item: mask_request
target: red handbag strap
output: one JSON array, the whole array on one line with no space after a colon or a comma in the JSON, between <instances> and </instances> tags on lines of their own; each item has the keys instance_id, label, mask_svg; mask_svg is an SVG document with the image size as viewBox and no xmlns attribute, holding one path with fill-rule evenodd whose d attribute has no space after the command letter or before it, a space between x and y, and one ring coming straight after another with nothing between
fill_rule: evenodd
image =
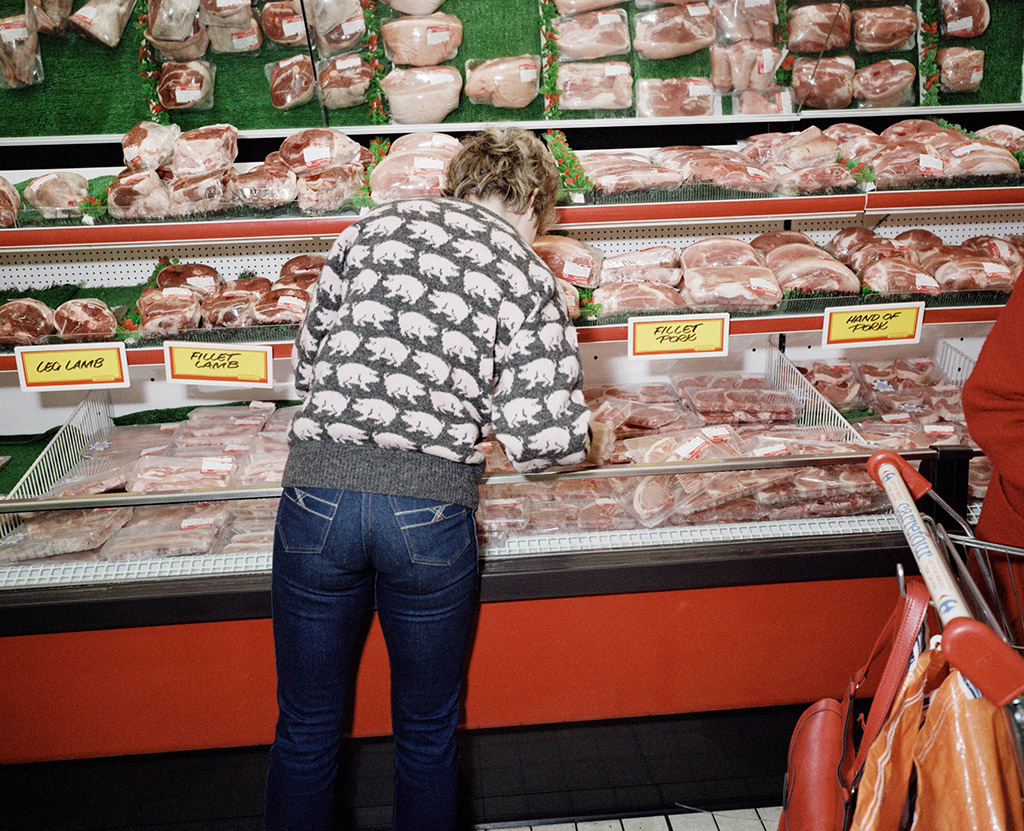
<instances>
[{"instance_id":1,"label":"red handbag strap","mask_svg":"<svg viewBox=\"0 0 1024 831\"><path fill-rule=\"evenodd\" d=\"M850 770L848 787L855 784L866 761L868 752L878 735L902 684L915 642L922 627L929 603L929 592L921 578L911 578L906 580L906 597L897 605L879 637L866 664L851 680L847 706L852 707L853 699L857 689L867 674L871 664L891 641L892 647L872 702L853 766Z\"/></svg>"}]
</instances>

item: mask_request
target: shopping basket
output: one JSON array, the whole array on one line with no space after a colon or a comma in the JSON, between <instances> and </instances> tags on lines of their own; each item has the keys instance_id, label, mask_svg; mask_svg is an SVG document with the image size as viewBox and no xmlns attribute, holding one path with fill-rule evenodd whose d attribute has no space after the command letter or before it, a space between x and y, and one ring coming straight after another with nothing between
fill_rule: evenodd
<instances>
[{"instance_id":1,"label":"shopping basket","mask_svg":"<svg viewBox=\"0 0 1024 831\"><path fill-rule=\"evenodd\" d=\"M999 602L988 553L997 552L1007 557L1024 556L1024 549L989 543L976 539L970 526L944 499L933 491L931 483L894 451L884 450L873 454L868 463L869 473L885 490L927 588L942 629L941 650L949 662L989 700L1003 709L1017 747L1016 759L1018 776L1024 789L1024 659L1010 642L1010 633L1006 623L1007 608ZM959 528L959 533L949 533L941 522L921 515L915 503L926 495L930 496ZM976 581L967 567L972 557L982 580Z\"/></svg>"}]
</instances>

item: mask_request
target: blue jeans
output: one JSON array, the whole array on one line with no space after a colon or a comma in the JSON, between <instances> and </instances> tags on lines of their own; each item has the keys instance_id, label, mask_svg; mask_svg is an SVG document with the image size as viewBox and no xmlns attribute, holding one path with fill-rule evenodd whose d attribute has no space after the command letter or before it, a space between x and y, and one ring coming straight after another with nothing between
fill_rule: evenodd
<instances>
[{"instance_id":1,"label":"blue jeans","mask_svg":"<svg viewBox=\"0 0 1024 831\"><path fill-rule=\"evenodd\" d=\"M455 824L457 761L455 734L459 714L463 664L477 602L477 549L473 511L462 506L422 499L326 489L285 488L277 517L272 572L272 602L279 713L269 767L266 801L266 831L331 829L337 762L351 690L354 660L360 648L366 617L374 599L388 652L391 676L391 709L395 747L395 798L393 820L394 831L451 831Z\"/></svg>"}]
</instances>

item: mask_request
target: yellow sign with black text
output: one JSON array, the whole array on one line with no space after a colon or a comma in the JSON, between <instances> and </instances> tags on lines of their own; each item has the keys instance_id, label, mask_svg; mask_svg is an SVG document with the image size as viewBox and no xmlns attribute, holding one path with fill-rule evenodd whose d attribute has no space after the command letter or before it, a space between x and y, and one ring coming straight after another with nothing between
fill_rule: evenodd
<instances>
[{"instance_id":1,"label":"yellow sign with black text","mask_svg":"<svg viewBox=\"0 0 1024 831\"><path fill-rule=\"evenodd\" d=\"M273 386L273 360L272 347L246 344L242 346L214 343L164 342L166 378L171 382L206 385L258 387L269 388Z\"/></svg>"},{"instance_id":2,"label":"yellow sign with black text","mask_svg":"<svg viewBox=\"0 0 1024 831\"><path fill-rule=\"evenodd\" d=\"M924 314L924 302L881 304L827 308L824 313L822 347L863 347L895 344L912 344L919 343Z\"/></svg>"},{"instance_id":3,"label":"yellow sign with black text","mask_svg":"<svg viewBox=\"0 0 1024 831\"><path fill-rule=\"evenodd\" d=\"M628 353L630 357L643 359L723 356L728 354L729 326L729 315L723 313L662 317L644 317L630 318L628 322Z\"/></svg>"},{"instance_id":4,"label":"yellow sign with black text","mask_svg":"<svg viewBox=\"0 0 1024 831\"><path fill-rule=\"evenodd\" d=\"M120 343L47 345L16 347L15 353L20 385L23 390L66 390L125 387L129 386L127 359L124 344Z\"/></svg>"}]
</instances>

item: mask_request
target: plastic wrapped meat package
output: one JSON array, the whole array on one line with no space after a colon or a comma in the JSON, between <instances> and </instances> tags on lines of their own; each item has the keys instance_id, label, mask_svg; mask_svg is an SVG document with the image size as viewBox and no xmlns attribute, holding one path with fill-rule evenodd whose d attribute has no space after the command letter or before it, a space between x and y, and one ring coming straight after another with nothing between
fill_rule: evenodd
<instances>
[{"instance_id":1,"label":"plastic wrapped meat package","mask_svg":"<svg viewBox=\"0 0 1024 831\"><path fill-rule=\"evenodd\" d=\"M222 532L212 553L223 555L254 554L269 553L273 551L275 527L274 522L246 527L231 527Z\"/></svg>"},{"instance_id":2,"label":"plastic wrapped meat package","mask_svg":"<svg viewBox=\"0 0 1024 831\"><path fill-rule=\"evenodd\" d=\"M797 53L816 54L820 52L844 48L850 44L852 19L850 8L846 3L821 3L791 8L789 19L789 51Z\"/></svg>"},{"instance_id":3,"label":"plastic wrapped meat package","mask_svg":"<svg viewBox=\"0 0 1024 831\"><path fill-rule=\"evenodd\" d=\"M118 46L125 28L132 14L136 0L89 0L69 17L69 24L72 29L82 36L112 49Z\"/></svg>"},{"instance_id":4,"label":"plastic wrapped meat package","mask_svg":"<svg viewBox=\"0 0 1024 831\"><path fill-rule=\"evenodd\" d=\"M530 104L539 93L541 62L537 55L524 54L516 57L502 57L483 60L471 60L466 62L466 80L464 92L473 104L484 104L499 108L520 109Z\"/></svg>"},{"instance_id":5,"label":"plastic wrapped meat package","mask_svg":"<svg viewBox=\"0 0 1024 831\"><path fill-rule=\"evenodd\" d=\"M93 549L100 546L131 519L133 510L130 506L87 510L51 511L30 518L0 541L0 563L20 562Z\"/></svg>"},{"instance_id":6,"label":"plastic wrapped meat package","mask_svg":"<svg viewBox=\"0 0 1024 831\"><path fill-rule=\"evenodd\" d=\"M592 297L592 303L599 307L599 314L604 316L626 312L683 309L686 305L680 292L669 286L650 283L617 283L597 288Z\"/></svg>"},{"instance_id":7,"label":"plastic wrapped meat package","mask_svg":"<svg viewBox=\"0 0 1024 831\"><path fill-rule=\"evenodd\" d=\"M913 104L913 84L916 78L916 69L910 61L889 59L877 62L858 69L854 76L854 97L862 107L895 107Z\"/></svg>"},{"instance_id":8,"label":"plastic wrapped meat package","mask_svg":"<svg viewBox=\"0 0 1024 831\"><path fill-rule=\"evenodd\" d=\"M171 154L167 162L174 177L196 176L226 170L234 163L237 155L237 128L228 124L215 124L183 132L174 139Z\"/></svg>"},{"instance_id":9,"label":"plastic wrapped meat package","mask_svg":"<svg viewBox=\"0 0 1024 831\"><path fill-rule=\"evenodd\" d=\"M99 550L103 559L113 562L159 557L200 555L210 553L218 534L218 528L200 526L184 529L175 524L136 526L123 528L110 537Z\"/></svg>"},{"instance_id":10,"label":"plastic wrapped meat package","mask_svg":"<svg viewBox=\"0 0 1024 831\"><path fill-rule=\"evenodd\" d=\"M777 307L782 299L782 291L772 271L766 267L750 266L725 266L721 267L695 267L684 271L682 297L686 307L704 311L764 311Z\"/></svg>"},{"instance_id":11,"label":"plastic wrapped meat package","mask_svg":"<svg viewBox=\"0 0 1024 831\"><path fill-rule=\"evenodd\" d=\"M70 497L124 490L133 468L138 458L137 454L128 453L86 460L78 464L47 491L45 496L53 498Z\"/></svg>"},{"instance_id":12,"label":"plastic wrapped meat package","mask_svg":"<svg viewBox=\"0 0 1024 831\"><path fill-rule=\"evenodd\" d=\"M984 77L984 67L985 51L964 47L949 47L937 50L936 59L940 74L940 89L944 92L973 92L978 90Z\"/></svg>"},{"instance_id":13,"label":"plastic wrapped meat package","mask_svg":"<svg viewBox=\"0 0 1024 831\"><path fill-rule=\"evenodd\" d=\"M599 282L604 254L598 249L570 237L558 235L544 235L535 239L532 246L534 251L545 263L555 276L581 287L595 287Z\"/></svg>"},{"instance_id":14,"label":"plastic wrapped meat package","mask_svg":"<svg viewBox=\"0 0 1024 831\"><path fill-rule=\"evenodd\" d=\"M8 180L0 175L0 228L13 227L22 205L21 197L19 193Z\"/></svg>"},{"instance_id":15,"label":"plastic wrapped meat package","mask_svg":"<svg viewBox=\"0 0 1024 831\"><path fill-rule=\"evenodd\" d=\"M793 111L793 100L791 88L750 89L733 92L733 112L746 115L759 115L788 114Z\"/></svg>"},{"instance_id":16,"label":"plastic wrapped meat package","mask_svg":"<svg viewBox=\"0 0 1024 831\"><path fill-rule=\"evenodd\" d=\"M655 78L641 78L636 81L636 103L638 116L650 118L679 117L696 117L716 114L716 99L710 79L702 77L678 77L665 79Z\"/></svg>"},{"instance_id":17,"label":"plastic wrapped meat package","mask_svg":"<svg viewBox=\"0 0 1024 831\"><path fill-rule=\"evenodd\" d=\"M269 83L271 103L274 108L281 110L288 110L310 102L314 97L316 90L316 81L312 61L308 55L295 55L264 65L264 71Z\"/></svg>"},{"instance_id":18,"label":"plastic wrapped meat package","mask_svg":"<svg viewBox=\"0 0 1024 831\"><path fill-rule=\"evenodd\" d=\"M194 291L186 287L175 287L163 289L149 287L143 291L137 303L141 321L140 332L144 334L167 336L179 334L187 330L198 327L201 317L200 300Z\"/></svg>"},{"instance_id":19,"label":"plastic wrapped meat package","mask_svg":"<svg viewBox=\"0 0 1024 831\"><path fill-rule=\"evenodd\" d=\"M634 18L635 36L633 40L633 47L639 57L648 60L659 60L689 55L713 44L716 39L716 32L710 9L704 2L687 4L682 6L670 5L639 14Z\"/></svg>"},{"instance_id":20,"label":"plastic wrapped meat package","mask_svg":"<svg viewBox=\"0 0 1024 831\"><path fill-rule=\"evenodd\" d=\"M990 22L991 14L987 0L940 0L943 33L948 37L967 38L977 37L986 31Z\"/></svg>"},{"instance_id":21,"label":"plastic wrapped meat package","mask_svg":"<svg viewBox=\"0 0 1024 831\"><path fill-rule=\"evenodd\" d=\"M322 57L330 57L358 50L361 44L366 28L363 12L359 0L313 0L309 5L312 28L318 53Z\"/></svg>"},{"instance_id":22,"label":"plastic wrapped meat package","mask_svg":"<svg viewBox=\"0 0 1024 831\"><path fill-rule=\"evenodd\" d=\"M251 11L244 21L235 22L231 28L221 26L209 25L208 30L210 41L210 48L213 52L221 54L234 54L259 53L264 41L260 26Z\"/></svg>"},{"instance_id":23,"label":"plastic wrapped meat package","mask_svg":"<svg viewBox=\"0 0 1024 831\"><path fill-rule=\"evenodd\" d=\"M558 47L558 60L563 61L586 60L624 55L630 51L629 29L626 12L622 9L587 12L572 16L556 18L553 22L554 40Z\"/></svg>"},{"instance_id":24,"label":"plastic wrapped meat package","mask_svg":"<svg viewBox=\"0 0 1024 831\"><path fill-rule=\"evenodd\" d=\"M0 89L13 89L41 83L44 77L42 59L38 45L37 16L32 6L26 1L24 12L15 15L0 18L0 31L4 35L0 40Z\"/></svg>"},{"instance_id":25,"label":"plastic wrapped meat package","mask_svg":"<svg viewBox=\"0 0 1024 831\"><path fill-rule=\"evenodd\" d=\"M155 57L160 61L189 61L203 58L210 44L209 28L201 23L198 14L193 20L189 35L185 40L164 40L154 37L147 26L143 33L145 38L155 53Z\"/></svg>"},{"instance_id":26,"label":"plastic wrapped meat package","mask_svg":"<svg viewBox=\"0 0 1024 831\"><path fill-rule=\"evenodd\" d=\"M34 13L37 31L53 35L62 35L66 33L68 19L72 8L72 0L29 0L29 5Z\"/></svg>"},{"instance_id":27,"label":"plastic wrapped meat package","mask_svg":"<svg viewBox=\"0 0 1024 831\"><path fill-rule=\"evenodd\" d=\"M170 214L170 194L164 182L155 170L132 171L126 169L117 175L107 186L107 214L116 219L160 219Z\"/></svg>"},{"instance_id":28,"label":"plastic wrapped meat package","mask_svg":"<svg viewBox=\"0 0 1024 831\"><path fill-rule=\"evenodd\" d=\"M600 283L605 284L628 282L649 282L677 286L682 276L679 253L673 247L661 245L612 256L606 256L602 263Z\"/></svg>"},{"instance_id":29,"label":"plastic wrapped meat package","mask_svg":"<svg viewBox=\"0 0 1024 831\"><path fill-rule=\"evenodd\" d=\"M853 100L855 72L855 62L849 55L838 57L824 57L819 61L813 58L798 58L793 65L791 80L794 96L798 105L815 109L846 109Z\"/></svg>"},{"instance_id":30,"label":"plastic wrapped meat package","mask_svg":"<svg viewBox=\"0 0 1024 831\"><path fill-rule=\"evenodd\" d=\"M729 45L716 45L711 47L711 79L714 89L719 92L740 91L752 89L767 90L775 86L776 72L782 61L782 51L769 43L762 43L751 41L742 41Z\"/></svg>"},{"instance_id":31,"label":"plastic wrapped meat package","mask_svg":"<svg viewBox=\"0 0 1024 831\"><path fill-rule=\"evenodd\" d=\"M285 46L301 46L306 42L307 34L305 21L300 0L277 0L273 2L268 2L263 5L260 15L261 28L266 38L274 43Z\"/></svg>"},{"instance_id":32,"label":"plastic wrapped meat package","mask_svg":"<svg viewBox=\"0 0 1024 831\"><path fill-rule=\"evenodd\" d=\"M31 298L17 298L0 306L0 344L30 344L38 341L54 332L54 312L42 302Z\"/></svg>"},{"instance_id":33,"label":"plastic wrapped meat package","mask_svg":"<svg viewBox=\"0 0 1024 831\"><path fill-rule=\"evenodd\" d=\"M912 7L899 5L888 5L875 8L863 8L854 10L852 14L852 33L855 46L858 51L870 53L913 50L918 23L917 15Z\"/></svg>"},{"instance_id":34,"label":"plastic wrapped meat package","mask_svg":"<svg viewBox=\"0 0 1024 831\"><path fill-rule=\"evenodd\" d=\"M808 366L800 367L805 376L826 399L833 406L841 413L863 410L867 405L867 397L859 380L855 375L852 364L844 360L817 361Z\"/></svg>"},{"instance_id":35,"label":"plastic wrapped meat package","mask_svg":"<svg viewBox=\"0 0 1024 831\"><path fill-rule=\"evenodd\" d=\"M557 87L561 94L559 105L561 109L574 111L585 110L621 110L631 108L633 101L633 80L629 62L611 61L602 63L564 63L559 66L557 74Z\"/></svg>"},{"instance_id":36,"label":"plastic wrapped meat package","mask_svg":"<svg viewBox=\"0 0 1024 831\"><path fill-rule=\"evenodd\" d=\"M250 523L275 522L280 500L276 497L266 498L231 500L226 504L233 523L243 524Z\"/></svg>"},{"instance_id":37,"label":"plastic wrapped meat package","mask_svg":"<svg viewBox=\"0 0 1024 831\"><path fill-rule=\"evenodd\" d=\"M134 527L144 527L151 526L158 527L171 526L186 530L193 528L222 528L231 523L232 517L227 502L221 501L144 506L137 506L129 526Z\"/></svg>"},{"instance_id":38,"label":"plastic wrapped meat package","mask_svg":"<svg viewBox=\"0 0 1024 831\"><path fill-rule=\"evenodd\" d=\"M682 182L680 172L652 165L649 159L641 153L622 151L580 151L577 155L587 177L593 183L596 193L620 193L661 189L673 189L679 187Z\"/></svg>"},{"instance_id":39,"label":"plastic wrapped meat package","mask_svg":"<svg viewBox=\"0 0 1024 831\"><path fill-rule=\"evenodd\" d=\"M215 446L248 448L261 429L262 419L255 416L228 421L224 420L192 421L183 422L173 436L173 444L180 447L202 447Z\"/></svg>"},{"instance_id":40,"label":"plastic wrapped meat package","mask_svg":"<svg viewBox=\"0 0 1024 831\"><path fill-rule=\"evenodd\" d=\"M60 171L48 173L33 179L25 188L22 195L24 201L37 210L44 219L74 218L82 215L80 204L89 198L88 181L78 173Z\"/></svg>"},{"instance_id":41,"label":"plastic wrapped meat package","mask_svg":"<svg viewBox=\"0 0 1024 831\"><path fill-rule=\"evenodd\" d=\"M317 64L317 80L320 98L325 108L331 110L349 108L365 102L372 75L372 68L358 54L337 56L327 61L322 61Z\"/></svg>"},{"instance_id":42,"label":"plastic wrapped meat package","mask_svg":"<svg viewBox=\"0 0 1024 831\"><path fill-rule=\"evenodd\" d=\"M93 458L100 458L133 455L137 457L164 450L172 444L174 431L178 428L176 422L162 425L142 425L116 426L100 438L94 441L85 448L84 455Z\"/></svg>"},{"instance_id":43,"label":"plastic wrapped meat package","mask_svg":"<svg viewBox=\"0 0 1024 831\"><path fill-rule=\"evenodd\" d=\"M204 60L193 60L184 62L166 62L162 67L157 92L160 103L166 110L186 110L195 111L212 109L214 102L214 85L216 66Z\"/></svg>"},{"instance_id":44,"label":"plastic wrapped meat package","mask_svg":"<svg viewBox=\"0 0 1024 831\"><path fill-rule=\"evenodd\" d=\"M261 485L280 485L288 457L287 451L274 453L250 453L240 460L233 471L229 484L234 487Z\"/></svg>"},{"instance_id":45,"label":"plastic wrapped meat package","mask_svg":"<svg viewBox=\"0 0 1024 831\"><path fill-rule=\"evenodd\" d=\"M977 500L984 499L991 481L993 470L992 464L987 457L981 456L971 460L969 464L969 498Z\"/></svg>"},{"instance_id":46,"label":"plastic wrapped meat package","mask_svg":"<svg viewBox=\"0 0 1024 831\"><path fill-rule=\"evenodd\" d=\"M689 385L682 388L692 407L710 422L726 423L731 420L737 422L792 422L800 420L801 404L790 394L782 391L771 389L766 386L754 387L733 386L731 379L739 376L719 376L711 378L704 386Z\"/></svg>"},{"instance_id":47,"label":"plastic wrapped meat package","mask_svg":"<svg viewBox=\"0 0 1024 831\"><path fill-rule=\"evenodd\" d=\"M386 55L394 64L415 67L434 67L457 56L463 38L463 26L458 17L440 11L429 15L396 17L381 24L381 33Z\"/></svg>"},{"instance_id":48,"label":"plastic wrapped meat package","mask_svg":"<svg viewBox=\"0 0 1024 831\"><path fill-rule=\"evenodd\" d=\"M484 542L501 539L512 534L521 533L526 527L529 520L529 503L523 498L491 498L488 494L486 486L481 491L481 497L476 514L477 536Z\"/></svg>"},{"instance_id":49,"label":"plastic wrapped meat package","mask_svg":"<svg viewBox=\"0 0 1024 831\"><path fill-rule=\"evenodd\" d=\"M721 37L731 43L747 40L766 42L772 42L775 27L779 23L776 5L772 0L712 0L711 8L716 28Z\"/></svg>"},{"instance_id":50,"label":"plastic wrapped meat package","mask_svg":"<svg viewBox=\"0 0 1024 831\"><path fill-rule=\"evenodd\" d=\"M211 406L199 406L189 411L186 417L189 422L225 422L233 424L241 420L246 424L257 424L262 428L275 414L275 407L272 402L262 401L254 401L247 405Z\"/></svg>"},{"instance_id":51,"label":"plastic wrapped meat package","mask_svg":"<svg viewBox=\"0 0 1024 831\"><path fill-rule=\"evenodd\" d=\"M236 461L232 456L224 455L195 458L188 458L152 455L139 459L131 472L126 488L130 492L152 492L202 490L222 487L226 487Z\"/></svg>"},{"instance_id":52,"label":"plastic wrapped meat package","mask_svg":"<svg viewBox=\"0 0 1024 831\"><path fill-rule=\"evenodd\" d=\"M439 123L450 113L458 107L463 80L458 68L450 66L427 66L404 69L394 69L384 77L380 83L389 104L393 121L402 124Z\"/></svg>"},{"instance_id":53,"label":"plastic wrapped meat package","mask_svg":"<svg viewBox=\"0 0 1024 831\"><path fill-rule=\"evenodd\" d=\"M302 409L302 405L290 405L292 406L278 407L272 411L263 428L264 433L273 433L280 432L287 433L293 419L298 413Z\"/></svg>"}]
</instances>

